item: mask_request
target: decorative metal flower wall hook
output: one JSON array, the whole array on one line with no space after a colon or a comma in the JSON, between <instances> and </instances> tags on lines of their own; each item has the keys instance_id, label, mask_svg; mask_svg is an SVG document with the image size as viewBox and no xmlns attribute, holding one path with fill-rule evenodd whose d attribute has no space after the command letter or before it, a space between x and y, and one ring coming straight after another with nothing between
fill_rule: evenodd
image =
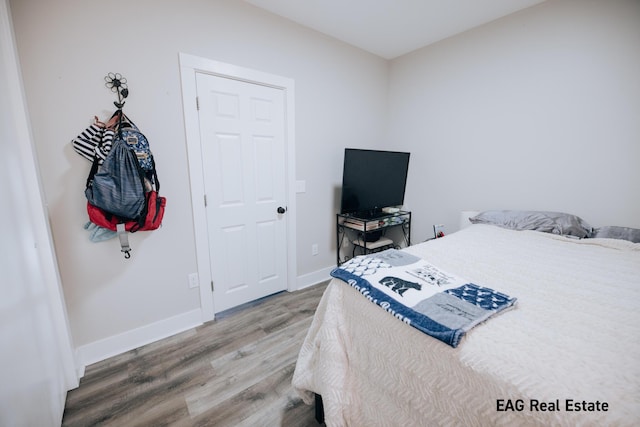
<instances>
[{"instance_id":1,"label":"decorative metal flower wall hook","mask_svg":"<svg viewBox=\"0 0 640 427\"><path fill-rule=\"evenodd\" d=\"M114 105L120 110L125 104L124 100L128 95L129 93L127 85L127 80L119 73L109 73L105 78L105 86L113 92L117 93L118 97L118 101L116 103L114 100Z\"/></svg>"}]
</instances>

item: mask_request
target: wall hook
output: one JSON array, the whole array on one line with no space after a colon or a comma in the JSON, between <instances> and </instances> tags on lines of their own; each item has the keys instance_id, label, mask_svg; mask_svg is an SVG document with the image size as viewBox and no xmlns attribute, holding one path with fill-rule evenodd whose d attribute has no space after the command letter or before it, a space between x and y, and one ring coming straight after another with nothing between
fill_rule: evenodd
<instances>
[{"instance_id":1,"label":"wall hook","mask_svg":"<svg viewBox=\"0 0 640 427\"><path fill-rule=\"evenodd\" d=\"M114 105L121 110L125 103L124 99L128 97L129 92L127 84L127 80L119 73L110 73L105 77L105 86L113 92L117 93L118 97L118 101L114 101Z\"/></svg>"}]
</instances>

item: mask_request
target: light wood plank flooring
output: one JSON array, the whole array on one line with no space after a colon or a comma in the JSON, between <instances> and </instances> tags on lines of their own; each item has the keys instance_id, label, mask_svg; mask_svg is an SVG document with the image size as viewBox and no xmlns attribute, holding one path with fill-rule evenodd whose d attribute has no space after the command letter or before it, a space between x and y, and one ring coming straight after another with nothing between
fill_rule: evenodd
<instances>
[{"instance_id":1,"label":"light wood plank flooring","mask_svg":"<svg viewBox=\"0 0 640 427\"><path fill-rule=\"evenodd\" d=\"M216 315L216 319L199 327L111 358L88 367L79 387L68 393L62 426L294 426L319 426L314 417L314 407L304 404L292 389L291 380L298 352L326 284L325 283L291 293L283 292Z\"/></svg>"}]
</instances>

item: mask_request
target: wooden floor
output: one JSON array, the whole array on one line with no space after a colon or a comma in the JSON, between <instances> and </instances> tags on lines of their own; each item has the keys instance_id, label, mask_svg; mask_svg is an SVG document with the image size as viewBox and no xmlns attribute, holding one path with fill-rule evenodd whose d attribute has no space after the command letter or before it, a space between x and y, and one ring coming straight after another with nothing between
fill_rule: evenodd
<instances>
[{"instance_id":1,"label":"wooden floor","mask_svg":"<svg viewBox=\"0 0 640 427\"><path fill-rule=\"evenodd\" d=\"M79 387L68 393L62 426L319 426L314 417L314 407L304 404L292 389L291 380L298 352L326 284L325 283L292 293L283 292L217 315L215 320L199 327L111 358L88 367Z\"/></svg>"}]
</instances>

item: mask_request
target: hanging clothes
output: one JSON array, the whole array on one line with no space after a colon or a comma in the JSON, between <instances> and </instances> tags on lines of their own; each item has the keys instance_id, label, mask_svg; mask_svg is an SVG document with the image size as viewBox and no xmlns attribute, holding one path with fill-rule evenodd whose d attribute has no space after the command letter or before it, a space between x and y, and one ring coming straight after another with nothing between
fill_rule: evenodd
<instances>
[{"instance_id":1,"label":"hanging clothes","mask_svg":"<svg viewBox=\"0 0 640 427\"><path fill-rule=\"evenodd\" d=\"M89 161L93 162L96 156L99 160L100 165L107 156L112 146L115 134L115 127L119 119L115 114L106 124L98 120L97 116L94 116L94 123L87 128L71 141L73 148L77 153Z\"/></svg>"}]
</instances>

